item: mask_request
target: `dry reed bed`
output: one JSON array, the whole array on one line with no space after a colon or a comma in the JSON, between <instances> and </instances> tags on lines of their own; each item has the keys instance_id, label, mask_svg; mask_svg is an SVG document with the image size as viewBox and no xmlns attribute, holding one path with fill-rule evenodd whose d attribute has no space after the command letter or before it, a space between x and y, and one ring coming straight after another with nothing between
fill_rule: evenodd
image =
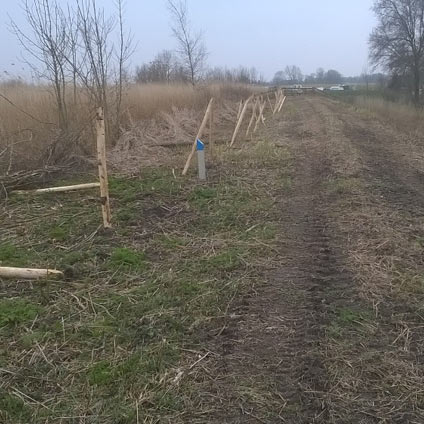
<instances>
[{"instance_id":1,"label":"dry reed bed","mask_svg":"<svg viewBox=\"0 0 424 424\"><path fill-rule=\"evenodd\" d=\"M68 109L71 125L66 141L58 130L54 99L47 86L38 86L22 84L0 86L0 110L2 118L0 125L0 175L12 170L32 169L46 164L53 157L62 162L66 162L70 157L87 158L93 154L93 127L94 111L83 94L78 92L77 104L73 100L71 90L68 91L69 100ZM201 86L152 84L150 85L131 85L127 87L123 101L123 117L120 132L128 139L127 131L139 127L150 126L148 137L159 140L163 135L162 124L165 130L170 115L176 115L171 119L178 119L180 110L191 111L191 127L195 126L201 112L211 97L216 97L218 104L224 101L234 102L249 95L253 88L241 85L209 85ZM157 135L152 130L152 124L158 128ZM155 160L154 153L151 160Z\"/></svg>"},{"instance_id":2,"label":"dry reed bed","mask_svg":"<svg viewBox=\"0 0 424 424\"><path fill-rule=\"evenodd\" d=\"M421 108L417 109L412 105L391 102L383 99L371 98L363 96L354 97L353 104L359 108L364 116L373 119L379 118L389 122L398 129L414 134L422 134L424 127L424 112Z\"/></svg>"}]
</instances>

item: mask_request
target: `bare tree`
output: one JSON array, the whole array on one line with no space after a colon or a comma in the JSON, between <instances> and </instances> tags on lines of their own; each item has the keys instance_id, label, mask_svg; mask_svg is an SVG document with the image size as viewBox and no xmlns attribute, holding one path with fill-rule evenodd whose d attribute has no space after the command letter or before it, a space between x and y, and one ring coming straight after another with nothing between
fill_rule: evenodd
<instances>
[{"instance_id":1,"label":"bare tree","mask_svg":"<svg viewBox=\"0 0 424 424\"><path fill-rule=\"evenodd\" d=\"M30 28L30 33L25 33L12 19L11 24L12 32L16 35L22 47L30 55L25 60L38 78L47 80L51 82L57 106L59 129L66 130L68 126L68 119L66 99L67 66L67 58L69 54L70 48L68 41L67 32L68 27L65 15L55 0L22 0L22 6L26 20Z\"/></svg>"},{"instance_id":2,"label":"bare tree","mask_svg":"<svg viewBox=\"0 0 424 424\"><path fill-rule=\"evenodd\" d=\"M153 61L147 64L144 64L136 69L136 73L135 78L137 83L148 83L161 82L166 83L186 81L185 73L181 71L181 67L172 51L164 50L157 54Z\"/></svg>"},{"instance_id":3,"label":"bare tree","mask_svg":"<svg viewBox=\"0 0 424 424\"><path fill-rule=\"evenodd\" d=\"M421 70L422 71L424 55L424 0L375 0L373 8L378 20L378 26L375 28L370 37L370 58L374 65L381 65L393 73L402 74L407 73L411 74L413 80L414 100L417 105L420 100Z\"/></svg>"},{"instance_id":4,"label":"bare tree","mask_svg":"<svg viewBox=\"0 0 424 424\"><path fill-rule=\"evenodd\" d=\"M177 52L179 53L182 63L188 72L191 83L195 85L203 69L207 55L206 48L204 44L202 32L194 33L189 21L186 0L168 0L168 7L170 11L173 24L172 25L172 32L177 41L178 45Z\"/></svg>"},{"instance_id":5,"label":"bare tree","mask_svg":"<svg viewBox=\"0 0 424 424\"><path fill-rule=\"evenodd\" d=\"M131 33L126 34L124 28L124 7L125 5L124 0L116 0L116 4L118 15L119 41L119 47L116 55L118 64L117 79L115 87L116 89L116 105L115 120L116 118L115 127L115 131L119 131L121 116L122 100L125 80L126 78L126 63L130 58L134 51L133 44L133 39Z\"/></svg>"},{"instance_id":6,"label":"bare tree","mask_svg":"<svg viewBox=\"0 0 424 424\"><path fill-rule=\"evenodd\" d=\"M279 71L277 72L276 72L272 81L273 84L276 85L280 85L284 83L287 79L288 78L285 72L286 71Z\"/></svg>"},{"instance_id":7,"label":"bare tree","mask_svg":"<svg viewBox=\"0 0 424 424\"><path fill-rule=\"evenodd\" d=\"M110 80L110 68L113 52L113 46L110 39L116 23L114 19L110 18L106 18L103 10L98 8L95 0L76 0L76 11L78 30L80 41L81 51L79 55L77 63L73 65L81 83L88 91L92 97L95 105L105 107L105 115L108 115L108 84Z\"/></svg>"},{"instance_id":8,"label":"bare tree","mask_svg":"<svg viewBox=\"0 0 424 424\"><path fill-rule=\"evenodd\" d=\"M320 83L323 83L325 78L325 70L321 67L317 69L316 74L316 81Z\"/></svg>"},{"instance_id":9,"label":"bare tree","mask_svg":"<svg viewBox=\"0 0 424 424\"><path fill-rule=\"evenodd\" d=\"M302 82L303 79L303 75L300 68L297 66L293 65L291 66L287 66L285 69L285 74L288 80L292 82L293 83L297 83Z\"/></svg>"}]
</instances>

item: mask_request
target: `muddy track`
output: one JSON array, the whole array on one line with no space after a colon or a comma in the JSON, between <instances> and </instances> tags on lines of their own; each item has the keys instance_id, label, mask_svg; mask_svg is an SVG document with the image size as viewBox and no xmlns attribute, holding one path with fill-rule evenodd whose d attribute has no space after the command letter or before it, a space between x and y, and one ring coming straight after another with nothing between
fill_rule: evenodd
<instances>
[{"instance_id":1,"label":"muddy track","mask_svg":"<svg viewBox=\"0 0 424 424\"><path fill-rule=\"evenodd\" d=\"M424 275L424 265L420 252L411 254L408 247L420 236L420 220L424 213L423 176L421 170L411 164L410 155L405 149L403 135L375 121L364 119L347 106L325 98L304 96L289 99L286 114L274 120L265 133L267 139L287 146L293 158L291 189L276 188L274 195L281 213L278 243L279 265L264 276L255 293L234 302L223 330L212 340L210 349L217 353L215 386L209 390L214 404L214 413L202 422L327 424L419 423L422 416L418 400L422 395L420 383L424 326L418 323L417 304L398 299L391 293L393 283L392 268ZM340 311L370 311L382 299L383 303L377 307L378 319L364 325L355 317L353 327L345 327L345 336L337 340L327 333L338 322ZM407 391L392 389L392 382L400 376L410 385ZM403 337L402 328L412 326L407 335L408 350L396 346ZM394 365L403 371L392 374ZM392 236L396 243L386 240ZM402 252L396 244L402 243Z\"/></svg>"},{"instance_id":2,"label":"muddy track","mask_svg":"<svg viewBox=\"0 0 424 424\"><path fill-rule=\"evenodd\" d=\"M275 138L282 131L293 136L291 148L296 159L293 174L293 187L287 192L281 192L278 197L279 207L281 211L281 243L280 247L281 263L278 269L266 276L266 283L256 295L244 300L232 313L242 316L238 321L233 321L215 342L220 348L221 359L219 369L223 376L221 382L226 394L218 421L229 423L267 422L306 423L328 423L329 413L323 393L327 391L329 384L322 358L324 334L329 315L340 301L351 297L352 285L351 277L344 264L341 236L336 233L326 211L330 204L322 189L332 170L321 141L326 132L322 121L309 104L304 102L290 122L279 122L276 128ZM282 407L278 415L254 401L247 401L234 395L239 386L247 383L254 387L265 387L271 398Z\"/></svg>"}]
</instances>

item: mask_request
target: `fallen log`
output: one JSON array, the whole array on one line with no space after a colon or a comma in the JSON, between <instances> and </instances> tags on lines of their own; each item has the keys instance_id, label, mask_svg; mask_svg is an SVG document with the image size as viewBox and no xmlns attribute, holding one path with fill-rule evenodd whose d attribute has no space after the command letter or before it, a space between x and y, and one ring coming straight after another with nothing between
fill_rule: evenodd
<instances>
[{"instance_id":1,"label":"fallen log","mask_svg":"<svg viewBox=\"0 0 424 424\"><path fill-rule=\"evenodd\" d=\"M64 276L63 272L57 270L43 269L20 268L8 267L0 267L0 278L16 279L35 280L50 278L54 279L61 278Z\"/></svg>"},{"instance_id":2,"label":"fallen log","mask_svg":"<svg viewBox=\"0 0 424 424\"><path fill-rule=\"evenodd\" d=\"M67 192L71 191L88 189L100 187L100 183L88 183L86 184L81 184L69 186L65 186L45 188L41 189L29 190L17 190L11 192L19 195L34 194L52 193L63 192Z\"/></svg>"}]
</instances>

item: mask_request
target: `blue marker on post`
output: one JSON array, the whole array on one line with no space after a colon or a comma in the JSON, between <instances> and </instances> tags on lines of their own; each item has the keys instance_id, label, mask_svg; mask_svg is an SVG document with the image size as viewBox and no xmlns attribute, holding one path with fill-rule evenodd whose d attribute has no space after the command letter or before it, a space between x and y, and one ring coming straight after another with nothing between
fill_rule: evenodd
<instances>
[{"instance_id":1,"label":"blue marker on post","mask_svg":"<svg viewBox=\"0 0 424 424\"><path fill-rule=\"evenodd\" d=\"M198 162L199 180L203 181L206 180L206 175L205 154L205 146L203 142L199 139L197 139L197 150Z\"/></svg>"}]
</instances>

